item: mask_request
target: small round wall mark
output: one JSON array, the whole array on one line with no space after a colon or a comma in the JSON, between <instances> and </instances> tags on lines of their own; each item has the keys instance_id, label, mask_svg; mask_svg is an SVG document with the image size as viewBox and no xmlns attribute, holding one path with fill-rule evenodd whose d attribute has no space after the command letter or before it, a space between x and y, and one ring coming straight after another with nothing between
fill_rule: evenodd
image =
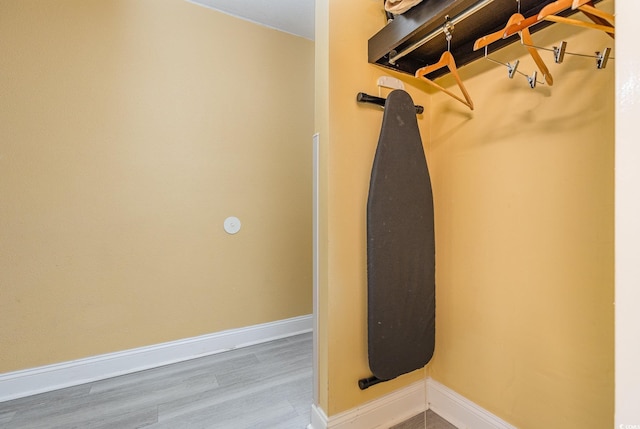
<instances>
[{"instance_id":1,"label":"small round wall mark","mask_svg":"<svg viewBox=\"0 0 640 429\"><path fill-rule=\"evenodd\" d=\"M224 223L224 227L225 231L229 234L235 234L239 231L241 227L241 223L239 219L236 217L232 216L225 219Z\"/></svg>"}]
</instances>

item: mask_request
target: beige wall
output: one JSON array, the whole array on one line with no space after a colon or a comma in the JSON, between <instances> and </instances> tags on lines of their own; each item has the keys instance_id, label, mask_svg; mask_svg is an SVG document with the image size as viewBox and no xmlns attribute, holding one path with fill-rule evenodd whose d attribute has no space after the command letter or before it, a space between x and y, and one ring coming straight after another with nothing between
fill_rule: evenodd
<instances>
[{"instance_id":1,"label":"beige wall","mask_svg":"<svg viewBox=\"0 0 640 429\"><path fill-rule=\"evenodd\" d=\"M320 215L322 229L320 283L320 370L319 379L321 408L330 415L345 411L371 399L425 377L425 369L364 391L359 390L357 380L372 375L368 369L366 335L366 303L365 212L370 172L382 119L382 111L374 106L357 104L355 100L358 92L379 93L375 82L379 76L389 73L367 64L367 41L385 22L385 16L381 9L381 3L362 0L337 2L317 0L318 13L317 30L316 129L320 132L323 192L321 202L324 206ZM428 94L412 85L419 83L403 76L416 103L429 106ZM425 114L419 121L424 136L428 135L428 119Z\"/></svg>"},{"instance_id":2,"label":"beige wall","mask_svg":"<svg viewBox=\"0 0 640 429\"><path fill-rule=\"evenodd\" d=\"M327 332L319 347L326 356L326 368L320 378L322 408L331 416L429 375L520 428L608 428L613 422L613 178L614 62L605 70L595 70L595 60L567 56L564 65L554 65L550 53L543 53L555 78L555 86L530 89L522 75L508 80L506 69L483 60L463 68L461 74L477 108L473 112L440 92L430 96L411 77L404 78L415 101L428 107L427 112L419 121L433 180L436 215L437 265L437 352L428 368L362 392L357 389L356 379L368 375L366 348L365 208L369 174L382 114L372 108L357 105L353 100L358 91L376 92L375 78L388 72L366 63L366 40L385 23L378 3L366 1L334 2L320 1L328 16L326 26L317 28L327 46L327 82L316 82L317 104L328 103L327 114L316 115L316 128L324 133L326 200L325 224L327 237L320 305L321 324ZM549 47L566 38L571 52L591 53L613 43L600 33L556 25L554 29L533 35L537 43ZM504 62L521 57L521 71L533 71L533 65L518 44L495 55ZM611 1L602 5L611 9Z\"/></svg>"},{"instance_id":3,"label":"beige wall","mask_svg":"<svg viewBox=\"0 0 640 429\"><path fill-rule=\"evenodd\" d=\"M543 53L555 80L554 86L530 89L524 76L508 80L506 68L481 61L463 69L463 76L477 109L472 113L443 94L433 95L431 116L432 132L430 158L433 165L437 242L437 351L430 370L430 376L520 428L605 428L613 425L613 310L614 69L615 61L603 70L596 70L594 59L567 56L563 64L553 64L551 53ZM566 39L569 52L589 53L614 43L606 35L593 31L577 31L570 27L557 26L532 37L542 46L553 46ZM521 59L519 70L530 73L535 66L518 45L492 56L504 62Z\"/></svg>"},{"instance_id":4,"label":"beige wall","mask_svg":"<svg viewBox=\"0 0 640 429\"><path fill-rule=\"evenodd\" d=\"M51 2L24 0L0 0L0 254L0 373L307 314L311 312L311 138L313 130L313 45L311 41L254 25L180 0L62 0ZM234 237L223 232L223 219L232 215L241 218L243 229Z\"/></svg>"}]
</instances>

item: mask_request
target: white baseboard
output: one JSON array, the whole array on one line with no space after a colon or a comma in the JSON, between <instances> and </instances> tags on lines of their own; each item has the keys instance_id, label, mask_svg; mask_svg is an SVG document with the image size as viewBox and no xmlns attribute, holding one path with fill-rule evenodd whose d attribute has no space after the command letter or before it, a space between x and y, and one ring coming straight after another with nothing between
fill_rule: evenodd
<instances>
[{"instance_id":1,"label":"white baseboard","mask_svg":"<svg viewBox=\"0 0 640 429\"><path fill-rule=\"evenodd\" d=\"M427 380L422 380L406 387L350 410L327 418L323 410L316 406L312 406L310 429L386 429L410 418L426 410L426 384Z\"/></svg>"},{"instance_id":2,"label":"white baseboard","mask_svg":"<svg viewBox=\"0 0 640 429\"><path fill-rule=\"evenodd\" d=\"M429 378L427 384L427 388L428 408L455 426L459 429L517 429L516 427L508 423L466 398L438 382Z\"/></svg>"},{"instance_id":3,"label":"white baseboard","mask_svg":"<svg viewBox=\"0 0 640 429\"><path fill-rule=\"evenodd\" d=\"M95 381L209 355L312 331L312 315L298 317L190 338L144 347L24 370L0 374L0 402Z\"/></svg>"},{"instance_id":4,"label":"white baseboard","mask_svg":"<svg viewBox=\"0 0 640 429\"><path fill-rule=\"evenodd\" d=\"M518 429L450 389L432 379L428 378L358 407L331 417L327 417L323 410L316 405L312 405L311 416L311 423L307 429L386 429L429 409L436 413L459 429Z\"/></svg>"}]
</instances>

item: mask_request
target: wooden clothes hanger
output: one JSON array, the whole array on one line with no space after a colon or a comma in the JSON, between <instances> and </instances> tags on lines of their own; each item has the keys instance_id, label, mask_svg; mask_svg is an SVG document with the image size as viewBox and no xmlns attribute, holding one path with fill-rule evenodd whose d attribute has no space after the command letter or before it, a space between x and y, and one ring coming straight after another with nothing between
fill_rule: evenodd
<instances>
[{"instance_id":1,"label":"wooden clothes hanger","mask_svg":"<svg viewBox=\"0 0 640 429\"><path fill-rule=\"evenodd\" d=\"M604 26L606 28L600 28L609 36L614 39L615 39L614 31L615 25L614 26L615 19L613 14L608 13L596 8L592 0L573 0L572 7L573 10L578 9L592 21L596 24Z\"/></svg>"},{"instance_id":2,"label":"wooden clothes hanger","mask_svg":"<svg viewBox=\"0 0 640 429\"><path fill-rule=\"evenodd\" d=\"M615 29L613 25L613 15L607 13L595 8L591 0L558 0L543 7L539 14L526 18L519 22L507 27L504 34L505 38L510 36L543 20L551 21L603 31L611 37L614 37ZM556 14L570 8L577 9L584 13L593 23L577 20L577 19L558 16Z\"/></svg>"},{"instance_id":3,"label":"wooden clothes hanger","mask_svg":"<svg viewBox=\"0 0 640 429\"><path fill-rule=\"evenodd\" d=\"M595 24L603 27L589 27L595 29L604 31L609 36L615 40L614 29L615 31L614 20L614 15L595 8L592 0L573 0L572 9L578 9Z\"/></svg>"},{"instance_id":4,"label":"wooden clothes hanger","mask_svg":"<svg viewBox=\"0 0 640 429\"><path fill-rule=\"evenodd\" d=\"M485 36L481 37L476 40L474 44L473 49L475 51L499 40L504 38L504 35L507 28L524 20L524 16L519 13L511 15L505 27L505 28Z\"/></svg>"},{"instance_id":5,"label":"wooden clothes hanger","mask_svg":"<svg viewBox=\"0 0 640 429\"><path fill-rule=\"evenodd\" d=\"M604 24L594 23L579 20L555 15L549 15L544 18L545 20L560 23L602 31L611 37L615 39L615 28L612 26ZM594 20L599 21L597 15L592 17L585 13L590 19Z\"/></svg>"},{"instance_id":6,"label":"wooden clothes hanger","mask_svg":"<svg viewBox=\"0 0 640 429\"><path fill-rule=\"evenodd\" d=\"M607 27L602 29L607 35L613 39L615 39L615 36L613 32L615 28L614 22L615 20L613 15L609 13L603 11L594 7L592 1L586 1L583 5L579 5L577 8L579 8L585 16L595 23L602 26ZM608 31L610 27L612 31ZM574 0L575 5L577 0ZM576 9L576 6L571 8Z\"/></svg>"},{"instance_id":7,"label":"wooden clothes hanger","mask_svg":"<svg viewBox=\"0 0 640 429\"><path fill-rule=\"evenodd\" d=\"M504 38L509 37L539 22L538 15L533 15L507 27L504 31Z\"/></svg>"},{"instance_id":8,"label":"wooden clothes hanger","mask_svg":"<svg viewBox=\"0 0 640 429\"><path fill-rule=\"evenodd\" d=\"M457 71L457 69L453 55L447 49L441 56L439 61L432 65L420 68L415 72L415 76L464 104L472 110L474 109L473 102L462 81ZM464 99L431 80L425 77L427 75L446 66L457 83L464 97Z\"/></svg>"},{"instance_id":9,"label":"wooden clothes hanger","mask_svg":"<svg viewBox=\"0 0 640 429\"><path fill-rule=\"evenodd\" d=\"M572 6L571 6L573 10L578 9L582 11L583 13L592 15L597 16L609 22L609 24L613 26L615 20L614 15L603 11L595 7L592 0L573 0Z\"/></svg>"},{"instance_id":10,"label":"wooden clothes hanger","mask_svg":"<svg viewBox=\"0 0 640 429\"><path fill-rule=\"evenodd\" d=\"M577 9L583 12L588 12L611 22L615 21L613 15L596 8L592 0L558 0L543 7L538 15L540 19L544 18L549 15L555 15L569 8L575 10Z\"/></svg>"},{"instance_id":11,"label":"wooden clothes hanger","mask_svg":"<svg viewBox=\"0 0 640 429\"><path fill-rule=\"evenodd\" d=\"M530 29L526 28L520 31L521 40L527 49L530 55L538 67L544 78L546 83L550 86L554 85L553 84L553 78L545 63L538 52L533 46L534 44L529 30Z\"/></svg>"},{"instance_id":12,"label":"wooden clothes hanger","mask_svg":"<svg viewBox=\"0 0 640 429\"><path fill-rule=\"evenodd\" d=\"M509 37L519 31L521 39L543 76L546 82L549 86L553 86L553 78L545 63L536 49L528 45L533 45L533 41L528 29L528 25L519 30L507 35L507 30L524 22L527 21L523 15L519 13L514 13L509 19L504 29L477 39L473 46L474 51L490 44L500 39Z\"/></svg>"}]
</instances>

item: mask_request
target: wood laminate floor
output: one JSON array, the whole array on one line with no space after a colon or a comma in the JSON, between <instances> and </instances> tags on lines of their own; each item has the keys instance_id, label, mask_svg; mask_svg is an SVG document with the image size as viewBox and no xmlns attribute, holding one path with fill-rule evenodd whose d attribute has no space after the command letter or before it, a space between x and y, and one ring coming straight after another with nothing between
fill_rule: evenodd
<instances>
[{"instance_id":1,"label":"wood laminate floor","mask_svg":"<svg viewBox=\"0 0 640 429\"><path fill-rule=\"evenodd\" d=\"M406 421L390 428L391 429L456 429L456 427L445 420L431 410L427 410L426 412L421 413Z\"/></svg>"},{"instance_id":2,"label":"wood laminate floor","mask_svg":"<svg viewBox=\"0 0 640 429\"><path fill-rule=\"evenodd\" d=\"M144 371L60 390L0 403L0 428L5 429L205 429L303 429L309 424L312 399L312 334L309 333ZM392 429L456 429L430 410L393 427Z\"/></svg>"},{"instance_id":3,"label":"wood laminate floor","mask_svg":"<svg viewBox=\"0 0 640 429\"><path fill-rule=\"evenodd\" d=\"M7 429L98 429L120 429L141 428L150 429L213 428L236 429L248 428L265 429L303 429L309 424L312 399L312 335L309 333L136 373L33 396L0 403L0 428Z\"/></svg>"}]
</instances>

